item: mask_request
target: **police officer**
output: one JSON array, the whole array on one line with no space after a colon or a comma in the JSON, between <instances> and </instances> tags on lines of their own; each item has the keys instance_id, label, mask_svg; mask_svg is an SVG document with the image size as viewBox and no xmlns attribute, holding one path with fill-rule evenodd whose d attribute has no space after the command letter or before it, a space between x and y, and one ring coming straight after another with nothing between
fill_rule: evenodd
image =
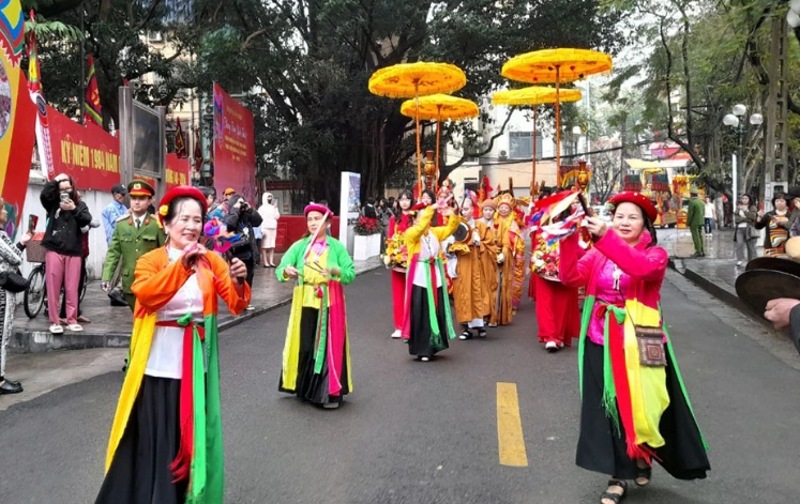
<instances>
[{"instance_id":1,"label":"police officer","mask_svg":"<svg viewBox=\"0 0 800 504\"><path fill-rule=\"evenodd\" d=\"M104 291L108 292L110 280L121 260L122 289L123 294L131 309L134 310L135 298L131 290L136 262L142 255L165 244L165 235L157 217L152 214L148 213L148 207L152 202L155 191L148 183L140 180L135 180L128 184L128 192L130 199L130 212L118 219L113 234L104 265L101 285Z\"/></svg>"}]
</instances>

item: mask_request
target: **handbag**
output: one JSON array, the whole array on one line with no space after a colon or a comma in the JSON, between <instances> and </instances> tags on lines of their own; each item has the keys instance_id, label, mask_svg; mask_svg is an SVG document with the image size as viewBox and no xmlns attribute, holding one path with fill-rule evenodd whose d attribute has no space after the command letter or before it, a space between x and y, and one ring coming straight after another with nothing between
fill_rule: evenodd
<instances>
[{"instance_id":1,"label":"handbag","mask_svg":"<svg viewBox=\"0 0 800 504\"><path fill-rule=\"evenodd\" d=\"M666 359L664 343L664 332L662 328L657 326L646 326L633 324L638 345L640 365L650 367L665 367L667 363Z\"/></svg>"},{"instance_id":2,"label":"handbag","mask_svg":"<svg viewBox=\"0 0 800 504\"><path fill-rule=\"evenodd\" d=\"M19 293L28 289L29 285L29 280L17 272L2 272L0 275L0 288L12 293Z\"/></svg>"}]
</instances>

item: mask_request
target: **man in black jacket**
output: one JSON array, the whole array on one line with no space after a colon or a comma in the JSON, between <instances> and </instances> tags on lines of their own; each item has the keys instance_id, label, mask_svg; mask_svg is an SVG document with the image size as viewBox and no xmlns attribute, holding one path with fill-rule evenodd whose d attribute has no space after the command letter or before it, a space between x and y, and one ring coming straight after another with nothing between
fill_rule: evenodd
<instances>
[{"instance_id":1,"label":"man in black jacket","mask_svg":"<svg viewBox=\"0 0 800 504\"><path fill-rule=\"evenodd\" d=\"M67 329L73 332L83 331L77 320L77 314L83 248L81 228L90 225L92 218L87 206L80 198L71 177L63 173L56 176L53 180L46 183L40 195L40 200L47 213L47 225L42 245L46 250L45 260L48 313L51 325L49 330L53 334L63 334L64 330L59 321L59 301L62 283L65 289Z\"/></svg>"},{"instance_id":2,"label":"man in black jacket","mask_svg":"<svg viewBox=\"0 0 800 504\"><path fill-rule=\"evenodd\" d=\"M240 259L247 266L247 275L246 280L252 289L255 266L255 257L256 253L253 227L261 226L262 218L256 210L252 208L242 196L233 194L228 201L230 209L223 219L229 233L234 233L231 247L228 251L232 257Z\"/></svg>"}]
</instances>

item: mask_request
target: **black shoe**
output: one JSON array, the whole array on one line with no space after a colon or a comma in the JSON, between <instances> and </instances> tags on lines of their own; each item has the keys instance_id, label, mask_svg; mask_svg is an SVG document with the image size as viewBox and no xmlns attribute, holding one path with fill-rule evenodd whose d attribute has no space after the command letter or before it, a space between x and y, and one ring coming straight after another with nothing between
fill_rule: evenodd
<instances>
[{"instance_id":1,"label":"black shoe","mask_svg":"<svg viewBox=\"0 0 800 504\"><path fill-rule=\"evenodd\" d=\"M13 383L6 379L0 386L0 395L7 394L13 394L20 393L24 390L19 382Z\"/></svg>"},{"instance_id":2,"label":"black shoe","mask_svg":"<svg viewBox=\"0 0 800 504\"><path fill-rule=\"evenodd\" d=\"M465 329L458 337L459 339L464 340L469 340L473 338L473 335L470 329Z\"/></svg>"},{"instance_id":3,"label":"black shoe","mask_svg":"<svg viewBox=\"0 0 800 504\"><path fill-rule=\"evenodd\" d=\"M478 337L481 338L486 338L487 334L487 332L485 328L479 328L478 331Z\"/></svg>"}]
</instances>

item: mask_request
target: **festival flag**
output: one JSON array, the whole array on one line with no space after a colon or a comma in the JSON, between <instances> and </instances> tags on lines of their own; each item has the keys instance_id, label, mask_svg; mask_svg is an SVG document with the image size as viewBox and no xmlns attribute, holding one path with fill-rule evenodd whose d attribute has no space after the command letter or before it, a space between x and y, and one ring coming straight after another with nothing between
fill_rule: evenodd
<instances>
[{"instance_id":1,"label":"festival flag","mask_svg":"<svg viewBox=\"0 0 800 504\"><path fill-rule=\"evenodd\" d=\"M178 158L183 158L187 157L187 151L183 134L180 118L177 118L176 121L175 144L175 153Z\"/></svg>"},{"instance_id":2,"label":"festival flag","mask_svg":"<svg viewBox=\"0 0 800 504\"><path fill-rule=\"evenodd\" d=\"M29 94L28 81L19 66L25 46L25 32L23 11L19 0L4 0L0 5L0 65L3 74L0 80L0 103L2 110L0 117L0 193L4 198L9 217L4 229L13 238L18 225L27 193L32 152L34 145L36 108L29 98L19 99Z\"/></svg>"},{"instance_id":3,"label":"festival flag","mask_svg":"<svg viewBox=\"0 0 800 504\"><path fill-rule=\"evenodd\" d=\"M202 170L203 158L201 144L200 133L199 128L195 127L195 141L193 159L194 157L194 166L195 170L199 172Z\"/></svg>"},{"instance_id":4,"label":"festival flag","mask_svg":"<svg viewBox=\"0 0 800 504\"><path fill-rule=\"evenodd\" d=\"M38 46L33 26L26 35L29 61L29 81L28 85L30 97L37 109L37 114L35 128L37 150L41 168L47 179L52 179L55 175L47 113L47 104L42 92L40 78L41 72L38 57ZM31 23L35 23L35 13L31 9L30 14Z\"/></svg>"},{"instance_id":5,"label":"festival flag","mask_svg":"<svg viewBox=\"0 0 800 504\"><path fill-rule=\"evenodd\" d=\"M101 127L103 126L102 112L98 86L95 71L93 55L89 54L88 58L89 74L88 74L84 108L84 122L92 122Z\"/></svg>"}]
</instances>

